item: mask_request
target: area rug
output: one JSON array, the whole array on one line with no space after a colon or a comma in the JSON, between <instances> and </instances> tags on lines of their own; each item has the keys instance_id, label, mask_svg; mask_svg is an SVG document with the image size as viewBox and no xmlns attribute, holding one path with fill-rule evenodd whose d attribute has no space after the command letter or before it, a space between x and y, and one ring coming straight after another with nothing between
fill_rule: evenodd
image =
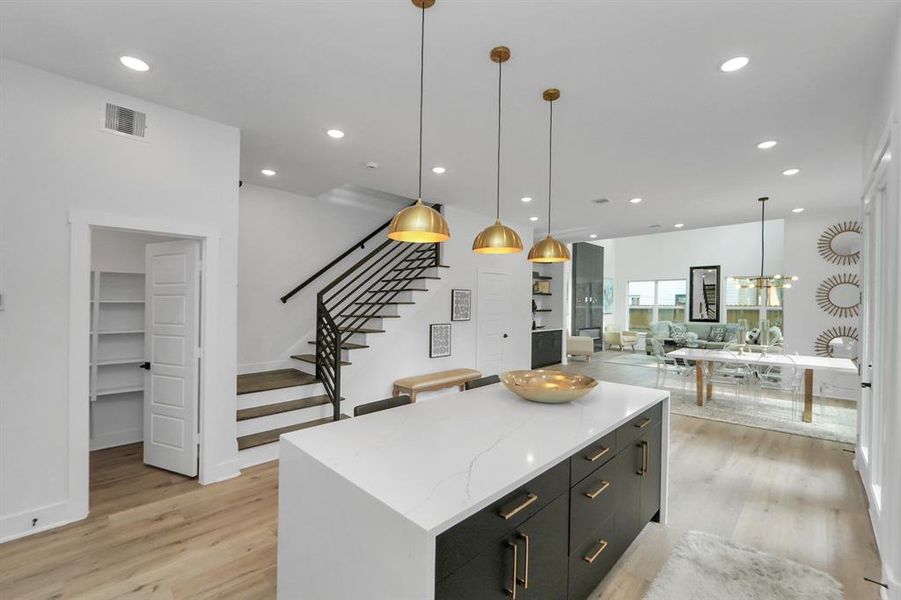
<instances>
[{"instance_id":1,"label":"area rug","mask_svg":"<svg viewBox=\"0 0 901 600\"><path fill-rule=\"evenodd\" d=\"M691 530L681 538L674 548L670 557L645 596L645 600L842 600L844 596L841 584L828 574L808 566L770 554L736 544L713 535Z\"/></svg>"},{"instance_id":2,"label":"area rug","mask_svg":"<svg viewBox=\"0 0 901 600\"><path fill-rule=\"evenodd\" d=\"M649 356L642 352L640 353L623 353L622 356L615 356L601 360L607 363L627 365L630 366L640 366L656 368L657 364L654 356Z\"/></svg>"}]
</instances>

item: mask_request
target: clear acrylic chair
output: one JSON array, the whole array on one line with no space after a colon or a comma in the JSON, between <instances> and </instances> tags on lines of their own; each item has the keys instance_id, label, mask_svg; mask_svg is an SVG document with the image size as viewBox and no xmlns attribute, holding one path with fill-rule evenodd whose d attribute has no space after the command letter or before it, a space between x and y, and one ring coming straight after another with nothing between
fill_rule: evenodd
<instances>
[{"instance_id":1,"label":"clear acrylic chair","mask_svg":"<svg viewBox=\"0 0 901 600\"><path fill-rule=\"evenodd\" d=\"M703 359L703 368L705 383L710 384L716 387L733 389L733 408L738 409L752 402L752 384L754 377L753 372L744 355L740 355L733 351L724 349L725 350L711 350L705 353L708 357ZM723 351L729 355L729 360L723 360Z\"/></svg>"},{"instance_id":2,"label":"clear acrylic chair","mask_svg":"<svg viewBox=\"0 0 901 600\"><path fill-rule=\"evenodd\" d=\"M790 420L794 421L800 420L803 409L803 400L802 383L803 371L797 365L794 358L787 354L780 353L784 359L779 365L769 365L759 364L755 365L756 384L755 389L760 399L767 392L780 392L789 394L791 402ZM759 408L759 398L755 403L755 413Z\"/></svg>"},{"instance_id":3,"label":"clear acrylic chair","mask_svg":"<svg viewBox=\"0 0 901 600\"><path fill-rule=\"evenodd\" d=\"M673 373L682 380L683 390L687 391L691 383L694 370L692 366L683 363L666 355L664 343L659 339L655 338L649 338L651 345L652 351L657 367L657 388L664 388L666 384L666 378L669 373Z\"/></svg>"}]
</instances>

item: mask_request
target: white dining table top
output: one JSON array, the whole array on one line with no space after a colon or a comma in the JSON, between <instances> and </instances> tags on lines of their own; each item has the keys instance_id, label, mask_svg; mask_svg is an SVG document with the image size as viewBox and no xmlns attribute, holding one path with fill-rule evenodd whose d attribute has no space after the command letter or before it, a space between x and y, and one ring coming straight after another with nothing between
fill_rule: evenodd
<instances>
[{"instance_id":1,"label":"white dining table top","mask_svg":"<svg viewBox=\"0 0 901 600\"><path fill-rule=\"evenodd\" d=\"M765 355L759 352L745 352L741 354L735 352L723 350L710 350L699 348L682 348L667 353L667 357L686 360L704 360L720 362L742 363L777 366L782 365L792 365L798 368L856 374L858 370L854 362L849 359L818 356L774 353Z\"/></svg>"}]
</instances>

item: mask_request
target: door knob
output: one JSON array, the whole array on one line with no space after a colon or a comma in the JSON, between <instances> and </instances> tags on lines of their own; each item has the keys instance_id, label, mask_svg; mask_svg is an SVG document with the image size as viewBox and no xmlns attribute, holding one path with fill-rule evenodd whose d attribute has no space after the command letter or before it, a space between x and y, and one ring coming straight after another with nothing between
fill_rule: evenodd
<instances>
[{"instance_id":1,"label":"door knob","mask_svg":"<svg viewBox=\"0 0 901 600\"><path fill-rule=\"evenodd\" d=\"M149 371L151 368L151 363L149 362L144 362L138 366L141 368Z\"/></svg>"},{"instance_id":2,"label":"door knob","mask_svg":"<svg viewBox=\"0 0 901 600\"><path fill-rule=\"evenodd\" d=\"M504 333L503 336L503 338L508 338L508 334L506 333Z\"/></svg>"}]
</instances>

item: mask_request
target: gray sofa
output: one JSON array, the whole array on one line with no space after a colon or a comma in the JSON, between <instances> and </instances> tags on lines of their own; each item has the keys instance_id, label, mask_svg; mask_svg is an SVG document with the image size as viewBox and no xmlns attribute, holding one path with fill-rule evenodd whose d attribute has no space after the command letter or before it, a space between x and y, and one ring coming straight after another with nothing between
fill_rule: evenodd
<instances>
[{"instance_id":1,"label":"gray sofa","mask_svg":"<svg viewBox=\"0 0 901 600\"><path fill-rule=\"evenodd\" d=\"M739 337L741 330L738 324L709 323L675 323L668 321L655 321L650 324L648 337L653 337L662 341L667 349L687 346L708 349L723 349L726 345L741 343ZM769 346L782 346L784 342L781 330L774 326L769 328ZM746 333L744 343L751 345L757 345L759 341L759 330L753 329ZM647 354L651 354L652 350L649 344L645 347Z\"/></svg>"}]
</instances>

